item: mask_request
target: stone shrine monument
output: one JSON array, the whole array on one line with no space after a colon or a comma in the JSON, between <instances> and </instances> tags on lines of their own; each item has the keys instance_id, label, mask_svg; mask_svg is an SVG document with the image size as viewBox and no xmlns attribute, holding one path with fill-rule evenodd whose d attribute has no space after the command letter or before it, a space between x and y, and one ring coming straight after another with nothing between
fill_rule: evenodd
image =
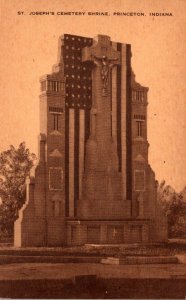
<instances>
[{"instance_id":1,"label":"stone shrine monument","mask_svg":"<svg viewBox=\"0 0 186 300\"><path fill-rule=\"evenodd\" d=\"M131 45L112 42L108 36L100 35L95 39L65 34L59 40L59 48L58 63L53 68L52 74L41 77L40 114L40 139L39 162L35 170L35 175L27 179L27 190L26 201L19 213L19 217L15 224L15 235L14 240L15 246L44 246L81 245L87 243L106 244L162 242L167 240L167 222L157 202L157 183L155 179L155 175L148 162L147 119L147 96L148 88L142 86L135 81L135 76L131 68Z\"/></svg>"}]
</instances>

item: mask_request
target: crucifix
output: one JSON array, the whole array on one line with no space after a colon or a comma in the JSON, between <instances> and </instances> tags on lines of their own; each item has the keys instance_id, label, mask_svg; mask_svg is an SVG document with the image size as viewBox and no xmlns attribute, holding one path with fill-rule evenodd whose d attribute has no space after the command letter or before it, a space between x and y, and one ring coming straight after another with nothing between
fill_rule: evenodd
<instances>
[{"instance_id":1,"label":"crucifix","mask_svg":"<svg viewBox=\"0 0 186 300\"><path fill-rule=\"evenodd\" d=\"M110 40L111 39L107 36L99 35L98 34L97 43L90 47L84 47L82 55L82 59L84 62L89 61L93 62L94 66L96 66L99 70L101 76L102 84L102 96L107 96L106 90L109 85L109 81L112 69L114 66L120 64L120 56L119 52L112 48Z\"/></svg>"},{"instance_id":2,"label":"crucifix","mask_svg":"<svg viewBox=\"0 0 186 300\"><path fill-rule=\"evenodd\" d=\"M105 96L107 95L107 90L109 78L111 71L114 66L118 60L118 58L109 59L106 55L98 56L94 55L94 63L99 67L101 71L101 75L103 84L102 95Z\"/></svg>"}]
</instances>

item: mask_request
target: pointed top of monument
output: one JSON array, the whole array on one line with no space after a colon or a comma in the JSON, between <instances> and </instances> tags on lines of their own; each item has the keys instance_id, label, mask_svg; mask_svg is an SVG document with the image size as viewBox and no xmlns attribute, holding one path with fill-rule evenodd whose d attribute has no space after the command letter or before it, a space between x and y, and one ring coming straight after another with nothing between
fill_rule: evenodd
<instances>
[{"instance_id":1,"label":"pointed top of monument","mask_svg":"<svg viewBox=\"0 0 186 300\"><path fill-rule=\"evenodd\" d=\"M96 42L100 44L100 46L108 47L109 46L111 41L109 36L105 35L104 35L98 34L100 35L97 35L94 39Z\"/></svg>"}]
</instances>

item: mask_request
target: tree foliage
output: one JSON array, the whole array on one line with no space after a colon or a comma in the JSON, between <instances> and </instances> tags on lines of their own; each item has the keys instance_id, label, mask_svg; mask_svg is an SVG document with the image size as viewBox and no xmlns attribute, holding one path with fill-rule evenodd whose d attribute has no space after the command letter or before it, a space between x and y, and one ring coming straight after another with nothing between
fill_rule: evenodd
<instances>
[{"instance_id":1,"label":"tree foliage","mask_svg":"<svg viewBox=\"0 0 186 300\"><path fill-rule=\"evenodd\" d=\"M182 237L186 235L186 213L185 204L183 200L183 196L180 194L176 193L176 192L171 186L167 185L166 185L165 181L163 181L159 184L158 189L158 199L161 203L164 211L167 216L168 222L168 229L169 237Z\"/></svg>"},{"instance_id":2,"label":"tree foliage","mask_svg":"<svg viewBox=\"0 0 186 300\"><path fill-rule=\"evenodd\" d=\"M18 216L18 210L21 208L25 201L25 182L26 176L28 176L31 168L33 167L34 162L36 158L35 154L31 153L28 148L26 148L25 142L22 142L17 149L11 145L8 150L4 151L0 154L0 196L1 200L0 209L0 227L1 231L11 234L13 233L13 226L14 222Z\"/></svg>"}]
</instances>

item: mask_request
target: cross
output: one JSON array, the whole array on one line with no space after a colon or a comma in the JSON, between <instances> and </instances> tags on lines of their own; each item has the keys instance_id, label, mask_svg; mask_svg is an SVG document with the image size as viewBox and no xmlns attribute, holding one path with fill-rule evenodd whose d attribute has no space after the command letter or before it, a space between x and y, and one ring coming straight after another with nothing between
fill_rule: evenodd
<instances>
[{"instance_id":1,"label":"cross","mask_svg":"<svg viewBox=\"0 0 186 300\"><path fill-rule=\"evenodd\" d=\"M82 61L86 64L91 64L92 68L92 108L91 106L90 133L89 140L87 141L88 149L86 154L89 159L86 163L86 170L91 169L104 171L110 173L115 167L114 163L115 159L113 148L113 143L111 133L111 101L112 83L111 85L112 68L120 63L120 52L114 49L111 44L110 37L102 35L98 35L97 39L92 46L83 48L82 51ZM95 152L100 161L98 165L98 159L95 159ZM94 140L94 143L91 142Z\"/></svg>"},{"instance_id":2,"label":"cross","mask_svg":"<svg viewBox=\"0 0 186 300\"><path fill-rule=\"evenodd\" d=\"M113 233L113 237L115 237L117 235L117 231L114 227Z\"/></svg>"},{"instance_id":3,"label":"cross","mask_svg":"<svg viewBox=\"0 0 186 300\"><path fill-rule=\"evenodd\" d=\"M110 83L111 70L115 65L120 64L120 53L111 47L110 37L103 35L98 35L97 40L97 42L90 47L87 47L83 48L82 57L82 61L85 62L90 61L88 62L93 62L93 63L99 70L102 82L102 96L107 96L108 94L108 90ZM98 78L94 78L95 81ZM96 75L95 73L92 74Z\"/></svg>"}]
</instances>

